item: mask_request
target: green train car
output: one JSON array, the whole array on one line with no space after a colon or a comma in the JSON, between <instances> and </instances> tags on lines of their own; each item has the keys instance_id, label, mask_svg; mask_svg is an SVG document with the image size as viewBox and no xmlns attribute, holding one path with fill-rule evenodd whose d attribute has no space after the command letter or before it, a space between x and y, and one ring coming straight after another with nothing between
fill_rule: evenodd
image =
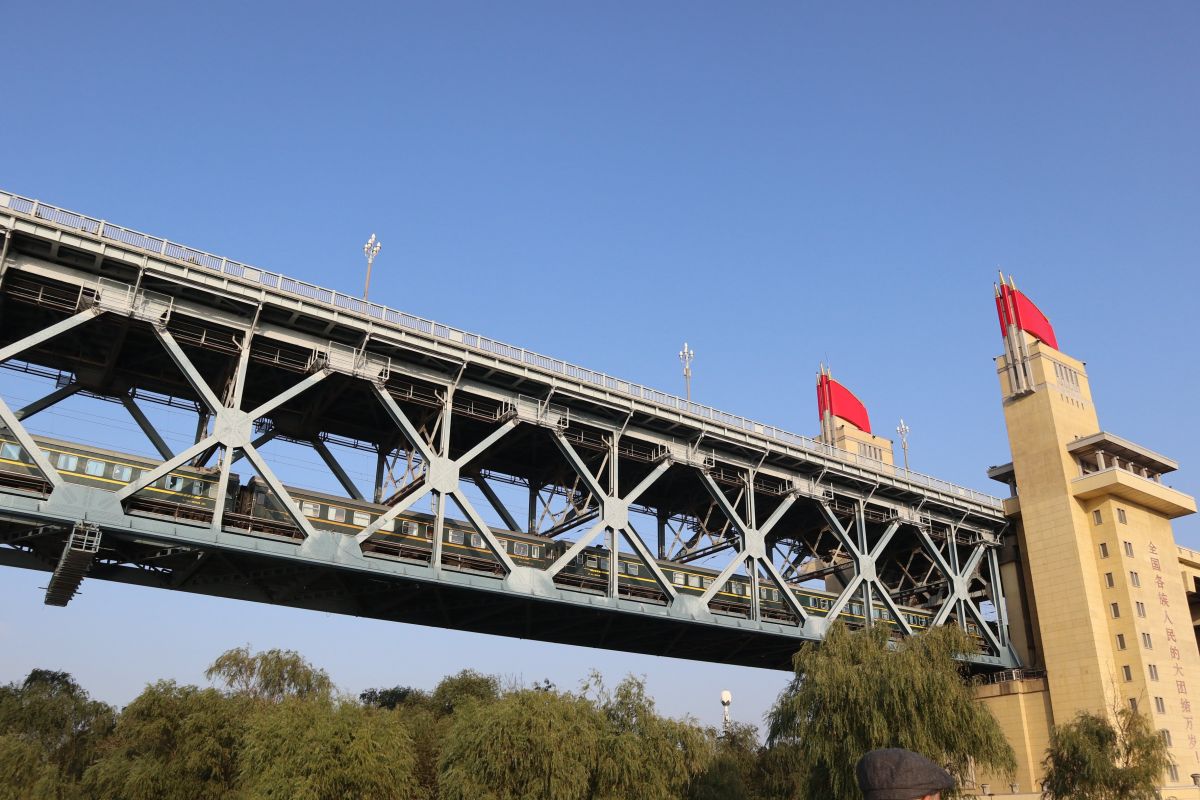
<instances>
[{"instance_id":1,"label":"green train car","mask_svg":"<svg viewBox=\"0 0 1200 800\"><path fill-rule=\"evenodd\" d=\"M127 508L130 513L209 525L217 495L218 470L185 466L167 474L130 499ZM66 481L115 491L160 464L156 460L40 437L35 441ZM263 480L255 475L242 486L237 475L231 475L225 501L224 527L230 531L298 539L304 535ZM389 507L291 487L287 488L305 518L317 529L354 535L383 515ZM384 524L365 548L374 555L428 564L432 558L433 517L409 511ZM444 567L500 575L503 569L482 535L464 521L445 519L442 546ZM606 547L588 546L554 578L564 589L601 594L607 591L610 554ZM493 530L494 535L514 563L543 570L564 554L571 543L515 531ZM19 443L0 435L0 483L11 490L47 493L49 487ZM617 558L619 595L648 602L666 602L654 575L636 555L621 553ZM657 565L678 594L700 596L709 588L719 572L699 566L658 560ZM732 576L716 594L709 606L719 614L749 617L751 582L744 576ZM764 580L758 586L760 612L763 618L786 624L798 624L776 586ZM825 616L836 601L837 594L790 583L788 588L810 616ZM923 609L899 608L908 626L917 631L928 626L933 614ZM854 599L843 609L842 616L851 626L865 623L863 602ZM874 604L870 615L880 625L899 627L882 604ZM978 629L971 622L967 630L978 638Z\"/></svg>"}]
</instances>

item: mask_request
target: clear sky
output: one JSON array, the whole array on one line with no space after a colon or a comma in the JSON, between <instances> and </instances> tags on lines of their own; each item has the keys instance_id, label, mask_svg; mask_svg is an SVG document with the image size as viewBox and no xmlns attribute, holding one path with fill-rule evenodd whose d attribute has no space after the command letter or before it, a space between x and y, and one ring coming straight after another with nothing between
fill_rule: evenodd
<instances>
[{"instance_id":1,"label":"clear sky","mask_svg":"<svg viewBox=\"0 0 1200 800\"><path fill-rule=\"evenodd\" d=\"M1000 494L983 470L1009 459L992 359L1001 349L991 292L997 266L1011 273L1054 322L1062 349L1087 361L1103 427L1182 461L1172 485L1200 493L1196 354L1200 243L1200 7L1194 3L721 3L689 2L308 4L10 3L3 13L0 187L352 293L362 291L362 242L374 231L382 241L371 296L390 305L659 388L683 392L676 353L685 338L696 351L694 393L699 402L815 435L814 373L822 360L868 404L877 432L890 435L902 415L910 426L913 469ZM785 681L786 675L447 632L90 582L66 610L41 606L45 575L0 569L0 681L20 678L33 665L70 670L103 699L123 704L157 676L199 682L203 666L223 649L241 644L298 648L349 690L396 683L426 686L462 667L573 686L592 666L611 676L645 674L664 711L717 721L719 690L733 690L735 717L756 722ZM81 406L38 418L45 431L78 429L94 410ZM1186 519L1175 527L1181 543L1200 546L1200 524ZM0 374L5 397L30 397L36 389Z\"/></svg>"}]
</instances>

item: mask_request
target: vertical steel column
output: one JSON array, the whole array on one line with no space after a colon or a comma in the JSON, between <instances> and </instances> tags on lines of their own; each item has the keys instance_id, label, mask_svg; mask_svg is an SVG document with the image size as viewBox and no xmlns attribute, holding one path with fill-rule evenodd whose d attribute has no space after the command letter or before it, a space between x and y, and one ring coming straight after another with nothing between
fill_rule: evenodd
<instances>
[{"instance_id":1,"label":"vertical steel column","mask_svg":"<svg viewBox=\"0 0 1200 800\"><path fill-rule=\"evenodd\" d=\"M859 569L861 575L865 562L869 562L871 566L871 574L875 575L875 561L869 547L864 501L859 500L856 505L855 515L859 553L858 557L861 561ZM861 598L863 606L864 625L869 628L874 626L872 588L873 580L863 580L861 588Z\"/></svg>"},{"instance_id":2,"label":"vertical steel column","mask_svg":"<svg viewBox=\"0 0 1200 800\"><path fill-rule=\"evenodd\" d=\"M607 527L607 535L610 551L610 557L608 583L608 595L614 598L618 597L619 585L619 550L620 534L616 528ZM618 452L617 441L620 434L614 433L609 437L608 450L609 473L608 478L608 496L614 498L619 497L618 471ZM608 498L603 498L600 503L606 502Z\"/></svg>"},{"instance_id":3,"label":"vertical steel column","mask_svg":"<svg viewBox=\"0 0 1200 800\"><path fill-rule=\"evenodd\" d=\"M384 474L386 467L386 456L383 444L378 444L377 448L376 471L375 475L374 496L374 503L381 504L383 500L384 482Z\"/></svg>"},{"instance_id":4,"label":"vertical steel column","mask_svg":"<svg viewBox=\"0 0 1200 800\"><path fill-rule=\"evenodd\" d=\"M4 236L4 241L2 247L0 247L0 287L2 287L7 269L7 257L10 246L12 234L11 230L6 230Z\"/></svg>"},{"instance_id":5,"label":"vertical steel column","mask_svg":"<svg viewBox=\"0 0 1200 800\"><path fill-rule=\"evenodd\" d=\"M657 555L658 559L663 560L667 558L666 549L666 534L669 518L669 514L665 508L661 507L657 509L657 540L658 544L657 551Z\"/></svg>"},{"instance_id":6,"label":"vertical steel column","mask_svg":"<svg viewBox=\"0 0 1200 800\"><path fill-rule=\"evenodd\" d=\"M1010 648L1009 631L1009 623L999 562L999 548L993 547L988 549L986 556L988 563L989 574L993 590L993 602L996 608L999 641L1006 648Z\"/></svg>"},{"instance_id":7,"label":"vertical steel column","mask_svg":"<svg viewBox=\"0 0 1200 800\"><path fill-rule=\"evenodd\" d=\"M443 492L435 488L432 492L435 519L431 558L431 568L437 571L441 570L443 540L445 535L446 497ZM446 391L443 404L442 415L437 452L438 457L449 459L450 455L449 450L452 419L453 397L456 389L456 385L450 385ZM432 469L432 464L427 464L427 470Z\"/></svg>"},{"instance_id":8,"label":"vertical steel column","mask_svg":"<svg viewBox=\"0 0 1200 800\"><path fill-rule=\"evenodd\" d=\"M538 504L540 493L542 487L534 483L532 477L529 481L528 524L527 533L532 534L538 533Z\"/></svg>"}]
</instances>

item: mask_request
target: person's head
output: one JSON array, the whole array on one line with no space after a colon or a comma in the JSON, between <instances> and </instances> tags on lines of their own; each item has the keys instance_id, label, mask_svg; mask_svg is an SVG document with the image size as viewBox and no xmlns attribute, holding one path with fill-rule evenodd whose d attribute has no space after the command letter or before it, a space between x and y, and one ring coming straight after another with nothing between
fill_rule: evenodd
<instances>
[{"instance_id":1,"label":"person's head","mask_svg":"<svg viewBox=\"0 0 1200 800\"><path fill-rule=\"evenodd\" d=\"M942 791L953 788L955 784L953 777L934 762L914 752L897 748L873 750L862 757L855 768L859 786L866 800L940 800Z\"/></svg>"}]
</instances>

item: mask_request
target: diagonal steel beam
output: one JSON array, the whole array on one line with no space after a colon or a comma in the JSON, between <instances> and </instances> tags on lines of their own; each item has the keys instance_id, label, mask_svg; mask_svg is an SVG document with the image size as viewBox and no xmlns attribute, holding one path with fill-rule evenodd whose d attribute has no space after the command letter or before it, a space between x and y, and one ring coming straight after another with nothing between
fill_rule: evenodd
<instances>
[{"instance_id":1,"label":"diagonal steel beam","mask_svg":"<svg viewBox=\"0 0 1200 800\"><path fill-rule=\"evenodd\" d=\"M72 396L81 390L82 386L77 382L71 382L30 403L24 407L14 412L14 416L18 421L22 421Z\"/></svg>"},{"instance_id":2,"label":"diagonal steel beam","mask_svg":"<svg viewBox=\"0 0 1200 800\"><path fill-rule=\"evenodd\" d=\"M355 536L356 540L360 545L380 530L386 524L411 507L419 500L431 493L433 487L426 482L424 485L413 491L385 512L378 518Z\"/></svg>"},{"instance_id":3,"label":"diagonal steel beam","mask_svg":"<svg viewBox=\"0 0 1200 800\"><path fill-rule=\"evenodd\" d=\"M93 319L103 312L95 308L90 308L73 315L21 339L0 349L0 363L5 361L32 347L36 346L64 332Z\"/></svg>"},{"instance_id":4,"label":"diagonal steel beam","mask_svg":"<svg viewBox=\"0 0 1200 800\"><path fill-rule=\"evenodd\" d=\"M137 404L130 396L123 394L120 399L121 403L125 407L139 427L147 437L163 459L168 460L175 456L172 451Z\"/></svg>"},{"instance_id":5,"label":"diagonal steel beam","mask_svg":"<svg viewBox=\"0 0 1200 800\"><path fill-rule=\"evenodd\" d=\"M553 440L572 468L580 478L587 486L589 491L598 501L608 495L574 448L561 432L555 430Z\"/></svg>"},{"instance_id":6,"label":"diagonal steel beam","mask_svg":"<svg viewBox=\"0 0 1200 800\"><path fill-rule=\"evenodd\" d=\"M503 566L507 574L511 574L516 566L487 523L482 519L468 499L461 492L455 492L450 495L456 504L486 541L493 553Z\"/></svg>"},{"instance_id":7,"label":"diagonal steel beam","mask_svg":"<svg viewBox=\"0 0 1200 800\"><path fill-rule=\"evenodd\" d=\"M454 461L461 469L467 465L496 442L515 428L518 423L515 419L507 421Z\"/></svg>"},{"instance_id":8,"label":"diagonal steel beam","mask_svg":"<svg viewBox=\"0 0 1200 800\"><path fill-rule=\"evenodd\" d=\"M313 447L350 497L359 502L365 502L364 496L337 460L324 442L318 438L313 438L312 443Z\"/></svg>"},{"instance_id":9,"label":"diagonal steel beam","mask_svg":"<svg viewBox=\"0 0 1200 800\"><path fill-rule=\"evenodd\" d=\"M319 371L308 376L296 384L247 413L249 419L254 420L264 416L283 404L325 379L331 373L324 371Z\"/></svg>"},{"instance_id":10,"label":"diagonal steel beam","mask_svg":"<svg viewBox=\"0 0 1200 800\"><path fill-rule=\"evenodd\" d=\"M573 560L600 533L605 530L606 526L603 520L601 520L578 539L546 570L547 574L552 577L557 574Z\"/></svg>"},{"instance_id":11,"label":"diagonal steel beam","mask_svg":"<svg viewBox=\"0 0 1200 800\"><path fill-rule=\"evenodd\" d=\"M14 414L5 401L0 396L0 419L18 441L25 451L32 459L39 470L55 490L64 483L63 479L51 464L46 456Z\"/></svg>"},{"instance_id":12,"label":"diagonal steel beam","mask_svg":"<svg viewBox=\"0 0 1200 800\"><path fill-rule=\"evenodd\" d=\"M252 463L262 477L279 499L285 510L307 537L315 537L316 532L309 521L303 514L300 507L255 448L248 443L244 449L248 460Z\"/></svg>"},{"instance_id":13,"label":"diagonal steel beam","mask_svg":"<svg viewBox=\"0 0 1200 800\"><path fill-rule=\"evenodd\" d=\"M673 601L678 594L641 538L630 522L622 532L625 538L638 554L650 570L663 591L668 596L668 602Z\"/></svg>"},{"instance_id":14,"label":"diagonal steel beam","mask_svg":"<svg viewBox=\"0 0 1200 800\"><path fill-rule=\"evenodd\" d=\"M117 501L122 501L188 462L191 458L206 449L209 445L218 443L217 436L210 436L192 445L172 458L165 461L153 469L144 473L136 480L126 485L116 492Z\"/></svg>"},{"instance_id":15,"label":"diagonal steel beam","mask_svg":"<svg viewBox=\"0 0 1200 800\"><path fill-rule=\"evenodd\" d=\"M163 328L154 325L153 329L171 358L211 413L217 413L224 406L198 371L170 332Z\"/></svg>"},{"instance_id":16,"label":"diagonal steel beam","mask_svg":"<svg viewBox=\"0 0 1200 800\"><path fill-rule=\"evenodd\" d=\"M372 384L372 388L380 400L392 421L399 427L411 444L420 454L427 465L433 460L434 455L430 446L418 432L409 419L390 394L382 387Z\"/></svg>"},{"instance_id":17,"label":"diagonal steel beam","mask_svg":"<svg viewBox=\"0 0 1200 800\"><path fill-rule=\"evenodd\" d=\"M473 482L511 531L521 530L513 516L483 476L476 472L471 478Z\"/></svg>"}]
</instances>

